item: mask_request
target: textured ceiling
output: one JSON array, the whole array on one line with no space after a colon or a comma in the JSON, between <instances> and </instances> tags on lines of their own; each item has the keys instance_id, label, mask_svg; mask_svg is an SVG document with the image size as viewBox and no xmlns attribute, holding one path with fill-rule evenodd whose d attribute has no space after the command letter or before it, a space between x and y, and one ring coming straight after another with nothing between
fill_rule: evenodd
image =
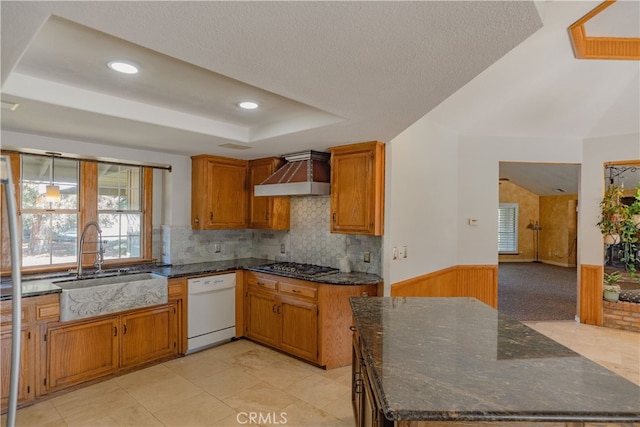
<instances>
[{"instance_id":1,"label":"textured ceiling","mask_svg":"<svg viewBox=\"0 0 640 427\"><path fill-rule=\"evenodd\" d=\"M119 146L135 147L186 155L205 153L249 159L370 140L389 141L424 115L462 135L556 138L562 140L640 132L639 61L587 61L574 58L566 29L601 1L531 1L255 2L172 1L152 2L0 1L2 99L20 103L17 112L2 111L2 129ZM589 30L601 35L640 34L637 0L620 0L591 22ZM108 60L125 55L142 65L137 76L113 76L104 66ZM246 113L234 107L237 100L257 97L263 109ZM528 170L532 181L537 180L534 168ZM240 150L226 148L230 144L248 149Z\"/></svg>"},{"instance_id":2,"label":"textured ceiling","mask_svg":"<svg viewBox=\"0 0 640 427\"><path fill-rule=\"evenodd\" d=\"M133 146L189 155L204 153L250 158L368 140L389 141L541 27L541 22L533 2L93 2L2 2L2 60L3 98L22 104L16 112L2 115L4 129L124 146ZM121 55L142 65L137 76L114 76L104 67L107 61ZM234 107L238 99L255 97L262 103L261 111L243 112ZM227 142L251 147L241 152L219 147Z\"/></svg>"}]
</instances>

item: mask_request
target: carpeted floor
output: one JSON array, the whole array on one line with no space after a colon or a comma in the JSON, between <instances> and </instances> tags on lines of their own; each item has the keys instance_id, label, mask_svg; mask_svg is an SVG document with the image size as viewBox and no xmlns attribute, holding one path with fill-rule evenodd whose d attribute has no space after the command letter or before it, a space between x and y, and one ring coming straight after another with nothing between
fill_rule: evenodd
<instances>
[{"instance_id":1,"label":"carpeted floor","mask_svg":"<svg viewBox=\"0 0 640 427\"><path fill-rule=\"evenodd\" d=\"M529 262L531 263L500 263L498 271L498 310L521 321L560 320L574 320L576 314L577 294L577 283L576 268L555 266L547 264Z\"/></svg>"}]
</instances>

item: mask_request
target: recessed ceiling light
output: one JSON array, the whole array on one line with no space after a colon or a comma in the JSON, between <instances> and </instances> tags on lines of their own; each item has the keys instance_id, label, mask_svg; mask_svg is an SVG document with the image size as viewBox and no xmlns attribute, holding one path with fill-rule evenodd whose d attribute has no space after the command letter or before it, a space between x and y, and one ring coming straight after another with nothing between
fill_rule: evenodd
<instances>
[{"instance_id":1,"label":"recessed ceiling light","mask_svg":"<svg viewBox=\"0 0 640 427\"><path fill-rule=\"evenodd\" d=\"M237 104L238 106L239 107L243 109L250 110L256 109L260 106L259 105L257 102L251 101L242 101Z\"/></svg>"},{"instance_id":2,"label":"recessed ceiling light","mask_svg":"<svg viewBox=\"0 0 640 427\"><path fill-rule=\"evenodd\" d=\"M124 61L117 60L111 61L106 65L112 70L127 74L135 74L139 71L137 66L132 63Z\"/></svg>"}]
</instances>

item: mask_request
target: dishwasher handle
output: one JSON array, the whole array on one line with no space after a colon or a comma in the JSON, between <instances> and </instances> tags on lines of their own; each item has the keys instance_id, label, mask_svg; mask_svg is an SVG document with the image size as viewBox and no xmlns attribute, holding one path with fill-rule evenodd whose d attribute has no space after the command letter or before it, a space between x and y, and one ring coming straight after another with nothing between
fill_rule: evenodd
<instances>
[{"instance_id":1,"label":"dishwasher handle","mask_svg":"<svg viewBox=\"0 0 640 427\"><path fill-rule=\"evenodd\" d=\"M227 289L235 288L235 280L225 280L199 279L188 280L188 294L190 295L206 293L219 291Z\"/></svg>"}]
</instances>

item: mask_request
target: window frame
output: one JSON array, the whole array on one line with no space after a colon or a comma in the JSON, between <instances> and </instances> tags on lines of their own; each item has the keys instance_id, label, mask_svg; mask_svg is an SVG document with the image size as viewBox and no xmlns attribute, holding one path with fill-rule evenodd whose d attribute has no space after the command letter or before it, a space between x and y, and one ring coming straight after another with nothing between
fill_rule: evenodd
<instances>
[{"instance_id":1,"label":"window frame","mask_svg":"<svg viewBox=\"0 0 640 427\"><path fill-rule=\"evenodd\" d=\"M136 258L107 259L102 267L109 266L133 264L153 261L152 253L153 168L148 166L139 166L142 170L141 209L141 256ZM78 247L82 229L87 222L98 221L97 191L98 187L98 163L108 163L88 160L78 160L79 164L78 201L78 226L76 247ZM16 203L18 207L18 227L22 230L21 182L21 156L32 154L9 152L0 153L10 158L15 189ZM3 275L10 273L11 268L10 250L8 228L4 203L2 203L2 260L0 271ZM34 266L21 266L21 273L37 273L62 271L77 267L77 259L75 263L53 264ZM91 267L95 258L94 254L84 254L82 261L83 266ZM20 245L22 244L22 232L19 233ZM1 192L4 201L4 185ZM116 164L120 163L110 162Z\"/></svg>"},{"instance_id":2,"label":"window frame","mask_svg":"<svg viewBox=\"0 0 640 427\"><path fill-rule=\"evenodd\" d=\"M518 239L519 229L519 203L499 203L498 212L498 255L510 255L519 254L519 243ZM502 210L508 210L506 209L514 211L512 222L512 230L503 231L501 228L500 214ZM501 233L511 233L513 244L510 248L501 248L500 241Z\"/></svg>"}]
</instances>

